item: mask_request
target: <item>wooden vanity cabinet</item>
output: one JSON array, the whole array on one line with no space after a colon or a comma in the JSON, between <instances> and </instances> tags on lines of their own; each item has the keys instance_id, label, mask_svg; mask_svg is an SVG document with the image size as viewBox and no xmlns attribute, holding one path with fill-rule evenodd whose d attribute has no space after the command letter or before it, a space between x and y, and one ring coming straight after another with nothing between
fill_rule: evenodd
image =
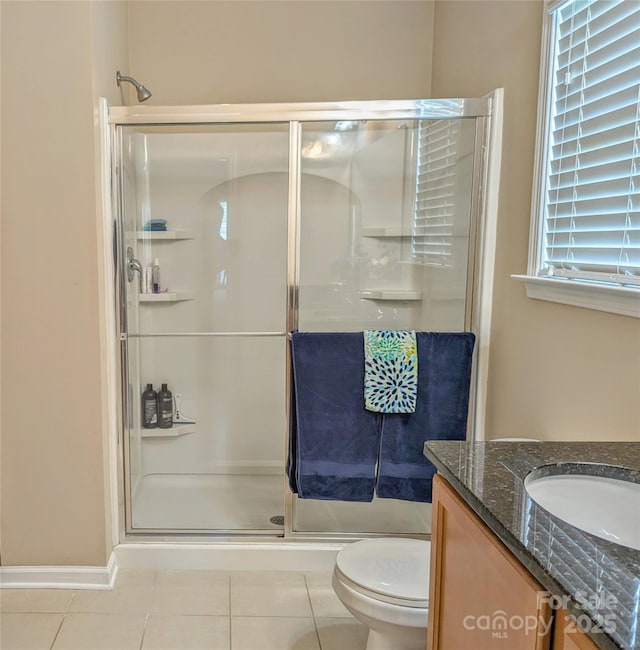
<instances>
[{"instance_id":1,"label":"wooden vanity cabinet","mask_svg":"<svg viewBox=\"0 0 640 650\"><path fill-rule=\"evenodd\" d=\"M431 569L427 650L550 650L552 611L546 599L539 596L545 591L494 534L469 507L441 476L434 477L432 520Z\"/></svg>"},{"instance_id":2,"label":"wooden vanity cabinet","mask_svg":"<svg viewBox=\"0 0 640 650\"><path fill-rule=\"evenodd\" d=\"M585 634L577 629L571 620L568 614L565 610L559 610L556 614L556 620L554 625L553 650L598 650L598 646Z\"/></svg>"}]
</instances>

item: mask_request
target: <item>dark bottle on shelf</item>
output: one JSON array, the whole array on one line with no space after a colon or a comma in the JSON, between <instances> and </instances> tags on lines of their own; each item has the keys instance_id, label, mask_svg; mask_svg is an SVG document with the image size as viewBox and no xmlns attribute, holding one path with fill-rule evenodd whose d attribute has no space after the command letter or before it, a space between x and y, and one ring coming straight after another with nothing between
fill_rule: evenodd
<instances>
[{"instance_id":1,"label":"dark bottle on shelf","mask_svg":"<svg viewBox=\"0 0 640 650\"><path fill-rule=\"evenodd\" d=\"M157 394L158 416L158 426L161 428L171 428L173 423L173 398L172 393L168 388L166 383L163 383L161 389Z\"/></svg>"},{"instance_id":2,"label":"dark bottle on shelf","mask_svg":"<svg viewBox=\"0 0 640 650\"><path fill-rule=\"evenodd\" d=\"M147 389L142 394L142 427L148 429L158 427L158 396L151 383L147 383Z\"/></svg>"}]
</instances>

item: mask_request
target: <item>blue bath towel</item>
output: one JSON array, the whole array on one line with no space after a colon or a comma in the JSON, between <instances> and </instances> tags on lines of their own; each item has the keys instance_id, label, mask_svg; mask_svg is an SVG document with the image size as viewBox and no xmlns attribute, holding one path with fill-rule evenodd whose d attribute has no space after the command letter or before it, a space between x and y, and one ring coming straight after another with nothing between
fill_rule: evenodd
<instances>
[{"instance_id":1,"label":"blue bath towel","mask_svg":"<svg viewBox=\"0 0 640 650\"><path fill-rule=\"evenodd\" d=\"M416 501L431 501L431 486L435 468L423 455L424 441L428 439L465 440L472 356L475 338L471 333L431 333L417 332L416 336L418 356L418 389L415 412L408 414L385 414L368 411L364 408L364 349L362 333L293 333L291 345L294 377L292 393L290 443L287 469L290 488L302 498L354 501L371 501L374 491L379 497Z\"/></svg>"},{"instance_id":2,"label":"blue bath towel","mask_svg":"<svg viewBox=\"0 0 640 650\"><path fill-rule=\"evenodd\" d=\"M364 363L363 334L359 333L292 333L293 389L289 457L287 470L291 489L302 498L327 499L350 501L371 501L373 497L380 430L380 415L364 410Z\"/></svg>"},{"instance_id":3,"label":"blue bath towel","mask_svg":"<svg viewBox=\"0 0 640 650\"><path fill-rule=\"evenodd\" d=\"M145 231L167 231L167 220L163 219L149 219L142 229Z\"/></svg>"},{"instance_id":4,"label":"blue bath towel","mask_svg":"<svg viewBox=\"0 0 640 650\"><path fill-rule=\"evenodd\" d=\"M418 363L418 392L415 412L410 414L385 414L383 418L376 492L379 497L431 502L432 477L437 469L423 456L424 440L465 440L466 432L472 359L475 337L472 333L433 333L417 332Z\"/></svg>"},{"instance_id":5,"label":"blue bath towel","mask_svg":"<svg viewBox=\"0 0 640 650\"><path fill-rule=\"evenodd\" d=\"M418 363L415 332L408 330L364 330L365 377L364 386L365 408L370 411L385 413L411 413L415 411L417 390Z\"/></svg>"}]
</instances>

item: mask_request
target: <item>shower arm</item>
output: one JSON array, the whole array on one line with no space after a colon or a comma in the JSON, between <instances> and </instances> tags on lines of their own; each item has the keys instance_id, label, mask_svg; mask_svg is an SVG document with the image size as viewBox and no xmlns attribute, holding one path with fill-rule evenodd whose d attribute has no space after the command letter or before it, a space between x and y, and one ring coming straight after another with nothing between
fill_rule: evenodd
<instances>
[{"instance_id":1,"label":"shower arm","mask_svg":"<svg viewBox=\"0 0 640 650\"><path fill-rule=\"evenodd\" d=\"M117 71L116 78L117 84L120 88L121 82L127 82L132 84L136 89L138 102L143 102L150 98L152 94L148 89L133 78L128 76L121 75L120 71Z\"/></svg>"}]
</instances>

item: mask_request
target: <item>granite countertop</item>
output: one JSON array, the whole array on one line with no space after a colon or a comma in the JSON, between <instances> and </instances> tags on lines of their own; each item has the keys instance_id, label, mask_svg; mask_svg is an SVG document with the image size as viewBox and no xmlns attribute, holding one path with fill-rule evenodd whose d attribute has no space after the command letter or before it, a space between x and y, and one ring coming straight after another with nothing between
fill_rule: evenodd
<instances>
[{"instance_id":1,"label":"granite countertop","mask_svg":"<svg viewBox=\"0 0 640 650\"><path fill-rule=\"evenodd\" d=\"M576 473L576 463L587 463L587 473L623 478L640 484L640 443L476 442L426 441L423 452L442 475L540 583L549 592L577 618L579 625L601 649L640 650L640 551L608 542L574 527L553 516L530 499L524 489L523 479L532 471L547 466L553 466L553 473Z\"/></svg>"}]
</instances>

